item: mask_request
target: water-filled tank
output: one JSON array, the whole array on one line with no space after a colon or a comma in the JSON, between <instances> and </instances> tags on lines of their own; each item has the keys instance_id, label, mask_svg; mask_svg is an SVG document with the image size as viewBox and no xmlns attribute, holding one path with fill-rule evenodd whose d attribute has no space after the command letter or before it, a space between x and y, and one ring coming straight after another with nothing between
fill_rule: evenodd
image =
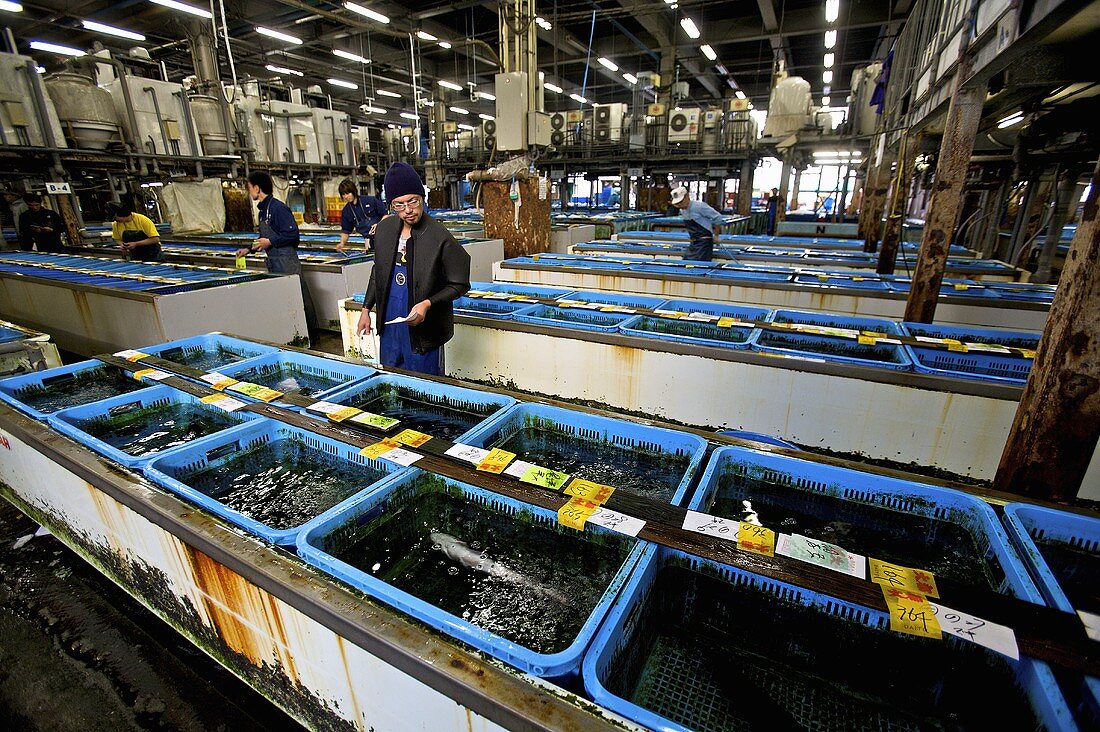
<instances>
[{"instance_id":1,"label":"water-filled tank","mask_svg":"<svg viewBox=\"0 0 1100 732\"><path fill-rule=\"evenodd\" d=\"M223 114L219 101L215 97L203 95L191 95L189 99L193 119L196 126L204 155L208 156L229 154L229 147Z\"/></svg>"},{"instance_id":2,"label":"water-filled tank","mask_svg":"<svg viewBox=\"0 0 1100 732\"><path fill-rule=\"evenodd\" d=\"M779 81L771 93L765 124L765 137L784 137L804 127L809 121L811 102L810 84L802 77L792 76Z\"/></svg>"},{"instance_id":3,"label":"water-filled tank","mask_svg":"<svg viewBox=\"0 0 1100 732\"><path fill-rule=\"evenodd\" d=\"M56 73L45 79L45 86L53 103L69 144L75 148L106 150L112 142L121 142L121 132L117 110L109 93L96 85L89 77L74 73Z\"/></svg>"}]
</instances>

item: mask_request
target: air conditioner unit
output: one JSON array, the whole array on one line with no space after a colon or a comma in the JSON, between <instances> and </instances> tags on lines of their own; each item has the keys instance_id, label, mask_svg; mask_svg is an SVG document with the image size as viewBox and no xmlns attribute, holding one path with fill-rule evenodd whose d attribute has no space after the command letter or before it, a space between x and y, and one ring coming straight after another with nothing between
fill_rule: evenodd
<instances>
[{"instance_id":1,"label":"air conditioner unit","mask_svg":"<svg viewBox=\"0 0 1100 732\"><path fill-rule=\"evenodd\" d=\"M621 138L623 119L626 112L626 105L622 103L615 103L611 104L596 104L593 109L593 141L597 143L609 143L618 142Z\"/></svg>"},{"instance_id":2,"label":"air conditioner unit","mask_svg":"<svg viewBox=\"0 0 1100 732\"><path fill-rule=\"evenodd\" d=\"M688 142L695 141L699 138L701 110L697 109L680 109L670 113L668 138L669 142Z\"/></svg>"},{"instance_id":3,"label":"air conditioner unit","mask_svg":"<svg viewBox=\"0 0 1100 732\"><path fill-rule=\"evenodd\" d=\"M486 150L492 150L496 149L497 143L496 132L497 134L497 124L495 120L485 120L482 125L484 136L484 142Z\"/></svg>"},{"instance_id":4,"label":"air conditioner unit","mask_svg":"<svg viewBox=\"0 0 1100 732\"><path fill-rule=\"evenodd\" d=\"M565 115L559 112L551 115L551 129L555 131L562 130L566 123L566 119Z\"/></svg>"},{"instance_id":5,"label":"air conditioner unit","mask_svg":"<svg viewBox=\"0 0 1100 732\"><path fill-rule=\"evenodd\" d=\"M721 111L714 109L708 109L703 113L704 125L704 129L713 129L716 127L721 116Z\"/></svg>"},{"instance_id":6,"label":"air conditioner unit","mask_svg":"<svg viewBox=\"0 0 1100 732\"><path fill-rule=\"evenodd\" d=\"M556 129L551 131L551 145L556 147L560 147L564 145L565 141L565 132Z\"/></svg>"}]
</instances>

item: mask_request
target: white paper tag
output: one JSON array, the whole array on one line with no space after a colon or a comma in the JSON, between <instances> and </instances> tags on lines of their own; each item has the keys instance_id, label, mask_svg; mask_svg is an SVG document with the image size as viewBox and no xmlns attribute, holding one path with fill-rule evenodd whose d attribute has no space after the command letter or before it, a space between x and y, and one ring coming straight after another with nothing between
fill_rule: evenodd
<instances>
[{"instance_id":1,"label":"white paper tag","mask_svg":"<svg viewBox=\"0 0 1100 732\"><path fill-rule=\"evenodd\" d=\"M719 316L698 312L690 312L686 318L686 319L707 322L715 322L720 319Z\"/></svg>"},{"instance_id":2,"label":"white paper tag","mask_svg":"<svg viewBox=\"0 0 1100 732\"><path fill-rule=\"evenodd\" d=\"M305 407L307 410L316 412L327 415L346 409L346 406L324 401L319 401Z\"/></svg>"},{"instance_id":3,"label":"white paper tag","mask_svg":"<svg viewBox=\"0 0 1100 732\"><path fill-rule=\"evenodd\" d=\"M866 579L866 559L861 555L851 553L836 545L795 534L780 534L776 542L775 553L843 573L861 579Z\"/></svg>"},{"instance_id":4,"label":"white paper tag","mask_svg":"<svg viewBox=\"0 0 1100 732\"><path fill-rule=\"evenodd\" d=\"M489 450L482 449L474 446L456 443L444 453L447 455L477 465L489 454Z\"/></svg>"},{"instance_id":5,"label":"white paper tag","mask_svg":"<svg viewBox=\"0 0 1100 732\"><path fill-rule=\"evenodd\" d=\"M623 514L601 506L588 518L588 522L635 538L644 526L646 521Z\"/></svg>"},{"instance_id":6,"label":"white paper tag","mask_svg":"<svg viewBox=\"0 0 1100 732\"><path fill-rule=\"evenodd\" d=\"M732 541L737 542L740 525L739 521L688 510L686 513L682 528L691 531Z\"/></svg>"},{"instance_id":7,"label":"white paper tag","mask_svg":"<svg viewBox=\"0 0 1100 732\"><path fill-rule=\"evenodd\" d=\"M934 613L943 632L978 644L998 652L1015 660L1019 660L1019 651L1013 630L1009 627L983 620L972 615L929 601Z\"/></svg>"},{"instance_id":8,"label":"white paper tag","mask_svg":"<svg viewBox=\"0 0 1100 732\"><path fill-rule=\"evenodd\" d=\"M938 344L943 344L944 342L942 339L923 336L915 336L915 340L922 342Z\"/></svg>"},{"instance_id":9,"label":"white paper tag","mask_svg":"<svg viewBox=\"0 0 1100 732\"><path fill-rule=\"evenodd\" d=\"M231 397L226 397L222 399L208 403L227 412L232 412L248 405L244 402Z\"/></svg>"},{"instance_id":10,"label":"white paper tag","mask_svg":"<svg viewBox=\"0 0 1100 732\"><path fill-rule=\"evenodd\" d=\"M406 322L410 316L401 316L403 317L398 317L384 323L385 325L400 324Z\"/></svg>"},{"instance_id":11,"label":"white paper tag","mask_svg":"<svg viewBox=\"0 0 1100 732\"><path fill-rule=\"evenodd\" d=\"M406 467L413 464L423 457L418 454L402 448L394 448L379 456L384 459Z\"/></svg>"},{"instance_id":12,"label":"white paper tag","mask_svg":"<svg viewBox=\"0 0 1100 732\"><path fill-rule=\"evenodd\" d=\"M491 292L484 295L482 299L499 300L505 300L509 299L514 296L510 293L504 292Z\"/></svg>"},{"instance_id":13,"label":"white paper tag","mask_svg":"<svg viewBox=\"0 0 1100 732\"><path fill-rule=\"evenodd\" d=\"M134 357L139 356L148 356L143 352L132 349L127 349L112 354L116 357L125 359L129 360Z\"/></svg>"},{"instance_id":14,"label":"white paper tag","mask_svg":"<svg viewBox=\"0 0 1100 732\"><path fill-rule=\"evenodd\" d=\"M216 372L202 374L199 378L203 381L212 385L221 383L231 379L232 378Z\"/></svg>"},{"instance_id":15,"label":"white paper tag","mask_svg":"<svg viewBox=\"0 0 1100 732\"><path fill-rule=\"evenodd\" d=\"M1086 632L1089 638L1095 641L1100 641L1100 615L1095 614L1084 611L1078 610L1078 614L1085 626Z\"/></svg>"},{"instance_id":16,"label":"white paper tag","mask_svg":"<svg viewBox=\"0 0 1100 732\"><path fill-rule=\"evenodd\" d=\"M521 478L522 476L529 468L534 467L533 464L520 460L513 460L503 472L508 475L518 478Z\"/></svg>"},{"instance_id":17,"label":"white paper tag","mask_svg":"<svg viewBox=\"0 0 1100 732\"><path fill-rule=\"evenodd\" d=\"M173 375L172 374L158 370L153 370L149 373L142 374L142 378L154 381L161 381Z\"/></svg>"}]
</instances>

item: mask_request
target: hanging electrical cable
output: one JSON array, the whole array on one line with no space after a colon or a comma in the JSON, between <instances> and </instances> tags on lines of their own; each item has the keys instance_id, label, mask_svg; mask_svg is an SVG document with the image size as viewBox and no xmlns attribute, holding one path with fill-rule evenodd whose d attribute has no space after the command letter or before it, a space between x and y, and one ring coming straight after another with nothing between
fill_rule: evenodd
<instances>
[{"instance_id":1,"label":"hanging electrical cable","mask_svg":"<svg viewBox=\"0 0 1100 732\"><path fill-rule=\"evenodd\" d=\"M231 73L231 77L233 82L233 89L231 97L225 98L224 87L221 94L227 102L231 104L235 101L238 89L238 81L235 69L235 64L233 56L228 32L226 15L224 5L224 0L219 0L219 10L221 15L222 25L222 31L224 36L226 53ZM216 23L215 25L215 39L217 36ZM213 0L211 0L211 9L213 12Z\"/></svg>"}]
</instances>

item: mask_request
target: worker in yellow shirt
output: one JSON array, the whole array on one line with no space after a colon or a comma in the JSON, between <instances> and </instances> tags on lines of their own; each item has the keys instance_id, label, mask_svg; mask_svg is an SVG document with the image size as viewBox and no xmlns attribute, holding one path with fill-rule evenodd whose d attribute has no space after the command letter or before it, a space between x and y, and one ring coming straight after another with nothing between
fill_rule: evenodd
<instances>
[{"instance_id":1,"label":"worker in yellow shirt","mask_svg":"<svg viewBox=\"0 0 1100 732\"><path fill-rule=\"evenodd\" d=\"M153 221L142 214L134 212L129 204L121 202L107 204L107 213L113 216L112 237L123 251L127 252L131 259L137 261L165 261L161 250L159 234Z\"/></svg>"}]
</instances>

